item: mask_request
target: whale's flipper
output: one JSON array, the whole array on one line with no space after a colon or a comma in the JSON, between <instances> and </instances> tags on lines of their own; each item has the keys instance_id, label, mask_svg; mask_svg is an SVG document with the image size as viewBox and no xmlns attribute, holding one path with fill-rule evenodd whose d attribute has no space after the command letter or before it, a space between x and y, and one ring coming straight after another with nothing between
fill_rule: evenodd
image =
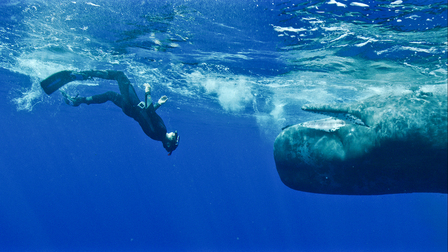
<instances>
[{"instance_id":1,"label":"whale's flipper","mask_svg":"<svg viewBox=\"0 0 448 252\"><path fill-rule=\"evenodd\" d=\"M68 83L76 79L76 76L72 75L72 71L61 71L52 75L45 79L41 82L41 86L45 92L45 93L49 95L56 91L63 86Z\"/></svg>"}]
</instances>

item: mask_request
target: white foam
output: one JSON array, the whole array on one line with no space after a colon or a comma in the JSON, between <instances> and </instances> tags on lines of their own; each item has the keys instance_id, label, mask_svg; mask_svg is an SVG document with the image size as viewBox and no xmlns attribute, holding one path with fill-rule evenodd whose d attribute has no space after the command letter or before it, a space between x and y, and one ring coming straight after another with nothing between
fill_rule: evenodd
<instances>
[{"instance_id":1,"label":"white foam","mask_svg":"<svg viewBox=\"0 0 448 252\"><path fill-rule=\"evenodd\" d=\"M35 105L41 101L40 98L42 97L42 93L43 93L40 87L38 80L34 78L32 81L32 87L29 89L25 91L21 91L22 96L12 99L12 102L16 104L17 110L22 110L31 111Z\"/></svg>"},{"instance_id":2,"label":"white foam","mask_svg":"<svg viewBox=\"0 0 448 252\"><path fill-rule=\"evenodd\" d=\"M274 108L270 113L271 116L277 121L283 119L284 107L286 104L284 102L276 101L274 103Z\"/></svg>"},{"instance_id":3,"label":"white foam","mask_svg":"<svg viewBox=\"0 0 448 252\"><path fill-rule=\"evenodd\" d=\"M436 52L436 49L435 48L425 49L413 47L405 46L401 47L402 50L408 50L416 52L432 53Z\"/></svg>"},{"instance_id":4,"label":"white foam","mask_svg":"<svg viewBox=\"0 0 448 252\"><path fill-rule=\"evenodd\" d=\"M362 7L369 7L369 5L362 3L357 2L353 2L349 5L353 6Z\"/></svg>"},{"instance_id":5,"label":"white foam","mask_svg":"<svg viewBox=\"0 0 448 252\"><path fill-rule=\"evenodd\" d=\"M41 80L56 72L63 70L65 66L57 63L41 61L38 57L32 58L25 57L25 58L16 58L17 64L9 70L19 73L30 76L32 83L31 87L24 91L22 90L18 91L22 95L19 97L13 98L12 102L16 104L17 110L22 110L31 111L36 104L42 101L42 97L43 93L40 86L40 80Z\"/></svg>"},{"instance_id":6,"label":"white foam","mask_svg":"<svg viewBox=\"0 0 448 252\"><path fill-rule=\"evenodd\" d=\"M90 2L85 3L88 5L90 5L95 7L99 7L101 6Z\"/></svg>"},{"instance_id":7,"label":"white foam","mask_svg":"<svg viewBox=\"0 0 448 252\"><path fill-rule=\"evenodd\" d=\"M294 32L298 33L299 32L306 31L306 29L302 28L294 28L290 26L291 27L285 27L275 26L273 25L274 30L278 32L283 32L287 31L290 32Z\"/></svg>"},{"instance_id":8,"label":"white foam","mask_svg":"<svg viewBox=\"0 0 448 252\"><path fill-rule=\"evenodd\" d=\"M435 94L442 95L446 95L448 91L447 92L448 87L447 87L446 83L443 85L426 85L421 87L420 90L424 92L434 93Z\"/></svg>"},{"instance_id":9,"label":"white foam","mask_svg":"<svg viewBox=\"0 0 448 252\"><path fill-rule=\"evenodd\" d=\"M205 76L201 73L197 71L187 75L190 85L202 87L205 91L206 94L213 94L217 96L219 103L224 110L232 112L238 112L242 110L249 104L253 101L254 98L251 92L251 82L248 77L240 76L232 76L231 78L226 76L213 75Z\"/></svg>"},{"instance_id":10,"label":"white foam","mask_svg":"<svg viewBox=\"0 0 448 252\"><path fill-rule=\"evenodd\" d=\"M336 6L340 7L344 7L345 9L346 5L345 4L338 2L334 0L330 0L327 4L336 4Z\"/></svg>"}]
</instances>

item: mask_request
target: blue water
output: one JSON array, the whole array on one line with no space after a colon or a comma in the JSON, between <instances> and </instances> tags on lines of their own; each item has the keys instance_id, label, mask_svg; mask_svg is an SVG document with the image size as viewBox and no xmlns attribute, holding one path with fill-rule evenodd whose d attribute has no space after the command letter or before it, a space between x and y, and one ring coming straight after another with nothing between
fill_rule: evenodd
<instances>
[{"instance_id":1,"label":"blue water","mask_svg":"<svg viewBox=\"0 0 448 252\"><path fill-rule=\"evenodd\" d=\"M292 190L280 182L273 158L273 141L283 126L320 118L299 110L306 103L352 102L376 94L399 93L409 89L447 89L447 2L434 0L388 1L229 1L225 0L121 1L98 0L82 1L25 1L3 0L0 4L0 143L0 251L107 251L447 251L447 195L422 193L374 196L343 196L306 193ZM112 104L67 107L59 93L48 96L40 90L39 82L56 71L68 70L112 69L125 71L142 99L144 82L153 85L153 97L166 95L171 99L158 111L170 131L178 130L181 136L180 147L169 157L161 144L146 137L137 123ZM64 88L69 94L86 96L119 89L116 83L102 79L71 83Z\"/></svg>"}]
</instances>

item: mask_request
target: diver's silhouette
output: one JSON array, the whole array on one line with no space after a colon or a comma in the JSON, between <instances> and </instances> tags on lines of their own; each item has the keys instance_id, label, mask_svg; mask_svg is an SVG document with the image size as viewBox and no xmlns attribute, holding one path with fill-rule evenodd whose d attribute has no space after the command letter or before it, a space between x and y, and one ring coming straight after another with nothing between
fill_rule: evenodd
<instances>
[{"instance_id":1,"label":"diver's silhouette","mask_svg":"<svg viewBox=\"0 0 448 252\"><path fill-rule=\"evenodd\" d=\"M177 132L178 131L167 133L166 127L162 119L155 111L169 99L165 96L162 96L157 103L153 104L151 96L151 86L148 84L144 84L145 88L145 102L141 102L129 80L123 72L119 71L112 71L84 71L80 72L66 71L62 71L54 74L41 82L41 85L45 92L49 95L71 81L80 80L86 80L94 77L111 80L117 80L121 94L111 91L102 94L86 97L78 97L80 96L71 97L65 92L61 90L61 92L64 97L66 103L72 106L78 106L83 103L88 104L99 104L111 101L116 105L121 108L126 115L133 118L139 123L146 135L155 140L162 142L165 149L171 154L178 146L180 138Z\"/></svg>"}]
</instances>

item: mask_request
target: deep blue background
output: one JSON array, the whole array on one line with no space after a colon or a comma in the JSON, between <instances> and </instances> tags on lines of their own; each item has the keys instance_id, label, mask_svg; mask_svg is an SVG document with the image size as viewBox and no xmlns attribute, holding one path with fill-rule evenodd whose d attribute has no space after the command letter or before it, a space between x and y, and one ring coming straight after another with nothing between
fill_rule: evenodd
<instances>
[{"instance_id":1,"label":"deep blue background","mask_svg":"<svg viewBox=\"0 0 448 252\"><path fill-rule=\"evenodd\" d=\"M260 141L260 134L252 118L238 118L228 115L215 116L206 110L190 111L188 107L179 110L169 106L159 109L169 128L176 127L182 136L180 148L169 158L159 143L146 138L136 122L126 116L114 105L70 107L63 104L37 104L32 112L17 112L12 104L2 98L0 106L1 153L0 198L0 249L5 251L34 249L59 250L254 250L327 251L331 250L394 251L444 251L446 247L446 194L414 194L371 196L341 196L304 193L291 190L282 184L276 172L272 154L272 142ZM2 70L2 80L10 87L30 80L25 77ZM2 85L0 91L3 97L8 96L9 89Z\"/></svg>"}]
</instances>

